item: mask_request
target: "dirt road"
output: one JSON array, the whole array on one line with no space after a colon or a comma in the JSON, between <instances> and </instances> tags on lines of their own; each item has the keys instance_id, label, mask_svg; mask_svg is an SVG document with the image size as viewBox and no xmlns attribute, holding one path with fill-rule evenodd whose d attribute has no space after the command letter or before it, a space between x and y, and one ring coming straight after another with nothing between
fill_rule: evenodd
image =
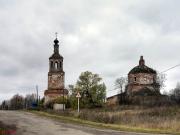
<instances>
[{"instance_id":1,"label":"dirt road","mask_svg":"<svg viewBox=\"0 0 180 135\"><path fill-rule=\"evenodd\" d=\"M12 133L15 135L151 135L149 134L144 134L130 133L115 131L109 130L97 129L85 126L83 126L72 124L63 123L59 121L53 120L49 118L41 117L34 114L29 113L25 112L11 111L0 111L0 122L10 127L12 126L16 126L16 131Z\"/></svg>"}]
</instances>

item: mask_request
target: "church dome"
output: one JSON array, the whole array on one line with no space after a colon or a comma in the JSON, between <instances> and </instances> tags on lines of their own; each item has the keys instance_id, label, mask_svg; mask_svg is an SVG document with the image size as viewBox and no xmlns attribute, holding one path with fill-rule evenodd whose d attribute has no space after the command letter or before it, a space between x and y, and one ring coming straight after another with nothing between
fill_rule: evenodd
<instances>
[{"instance_id":1,"label":"church dome","mask_svg":"<svg viewBox=\"0 0 180 135\"><path fill-rule=\"evenodd\" d=\"M156 74L156 71L154 69L150 68L149 67L145 65L145 62L142 55L140 58L139 65L133 68L129 73L129 74L133 74L144 73L152 74Z\"/></svg>"},{"instance_id":2,"label":"church dome","mask_svg":"<svg viewBox=\"0 0 180 135\"><path fill-rule=\"evenodd\" d=\"M151 68L148 67L144 65L145 66L137 66L132 69L129 73L130 74L144 73L149 73L156 74L156 71Z\"/></svg>"},{"instance_id":3,"label":"church dome","mask_svg":"<svg viewBox=\"0 0 180 135\"><path fill-rule=\"evenodd\" d=\"M54 41L54 53L48 58L51 59L63 59L63 58L59 53L59 43L58 45L59 42L56 36L56 39Z\"/></svg>"},{"instance_id":4,"label":"church dome","mask_svg":"<svg viewBox=\"0 0 180 135\"><path fill-rule=\"evenodd\" d=\"M57 38L54 40L55 45L56 44L60 43L59 42Z\"/></svg>"}]
</instances>

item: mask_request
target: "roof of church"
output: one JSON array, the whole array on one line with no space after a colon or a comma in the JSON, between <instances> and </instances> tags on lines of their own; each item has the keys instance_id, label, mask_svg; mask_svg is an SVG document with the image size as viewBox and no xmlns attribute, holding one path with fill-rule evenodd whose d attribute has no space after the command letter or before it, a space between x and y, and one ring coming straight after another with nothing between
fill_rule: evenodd
<instances>
[{"instance_id":1,"label":"roof of church","mask_svg":"<svg viewBox=\"0 0 180 135\"><path fill-rule=\"evenodd\" d=\"M150 68L149 67L145 65L145 62L142 55L139 62L139 65L133 68L129 73L130 74L144 73L155 74L156 74L156 71L154 69Z\"/></svg>"},{"instance_id":2,"label":"roof of church","mask_svg":"<svg viewBox=\"0 0 180 135\"><path fill-rule=\"evenodd\" d=\"M130 74L144 73L151 73L156 74L156 71L151 68L148 67L144 65L145 66L137 66L132 69L129 73Z\"/></svg>"},{"instance_id":3,"label":"roof of church","mask_svg":"<svg viewBox=\"0 0 180 135\"><path fill-rule=\"evenodd\" d=\"M52 54L49 58L50 59L62 59L63 58L60 54L56 53Z\"/></svg>"}]
</instances>

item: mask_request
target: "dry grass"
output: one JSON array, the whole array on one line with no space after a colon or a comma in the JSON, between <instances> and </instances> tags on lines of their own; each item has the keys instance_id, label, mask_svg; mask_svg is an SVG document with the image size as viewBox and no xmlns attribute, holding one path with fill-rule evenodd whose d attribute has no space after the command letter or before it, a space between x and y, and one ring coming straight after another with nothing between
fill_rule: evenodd
<instances>
[{"instance_id":1,"label":"dry grass","mask_svg":"<svg viewBox=\"0 0 180 135\"><path fill-rule=\"evenodd\" d=\"M131 127L143 128L150 129L155 129L168 130L178 132L180 132L180 107L176 106L177 107L163 107L145 108L137 107L121 108L113 110L102 110L104 111L98 110L82 110L79 116L82 119L98 122L116 124L123 125Z\"/></svg>"},{"instance_id":2,"label":"dry grass","mask_svg":"<svg viewBox=\"0 0 180 135\"><path fill-rule=\"evenodd\" d=\"M67 116L73 119L76 118L80 120L90 121L105 124L105 126L110 126L111 128L123 130L134 131L150 132L167 133L180 134L180 108L179 106L169 107L159 107L147 108L135 106L121 106L123 107L114 108L108 109L110 108L96 109L82 109L79 115L76 110L69 110L65 113L61 112L50 112L52 115L52 113L57 114L63 116Z\"/></svg>"}]
</instances>

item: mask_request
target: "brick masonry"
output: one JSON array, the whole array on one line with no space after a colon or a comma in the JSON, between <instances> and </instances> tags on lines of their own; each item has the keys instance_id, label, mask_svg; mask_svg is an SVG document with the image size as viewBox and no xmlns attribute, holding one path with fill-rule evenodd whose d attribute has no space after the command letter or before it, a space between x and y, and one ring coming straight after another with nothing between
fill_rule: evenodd
<instances>
[{"instance_id":1,"label":"brick masonry","mask_svg":"<svg viewBox=\"0 0 180 135\"><path fill-rule=\"evenodd\" d=\"M63 70L63 58L59 53L59 44L58 44L59 42L56 38L54 41L54 52L50 58L49 59L49 64L48 81L48 88L49 89L45 90L44 94L45 98L45 104L51 100L55 98L63 96L67 96L68 92L65 88L65 72Z\"/></svg>"}]
</instances>

